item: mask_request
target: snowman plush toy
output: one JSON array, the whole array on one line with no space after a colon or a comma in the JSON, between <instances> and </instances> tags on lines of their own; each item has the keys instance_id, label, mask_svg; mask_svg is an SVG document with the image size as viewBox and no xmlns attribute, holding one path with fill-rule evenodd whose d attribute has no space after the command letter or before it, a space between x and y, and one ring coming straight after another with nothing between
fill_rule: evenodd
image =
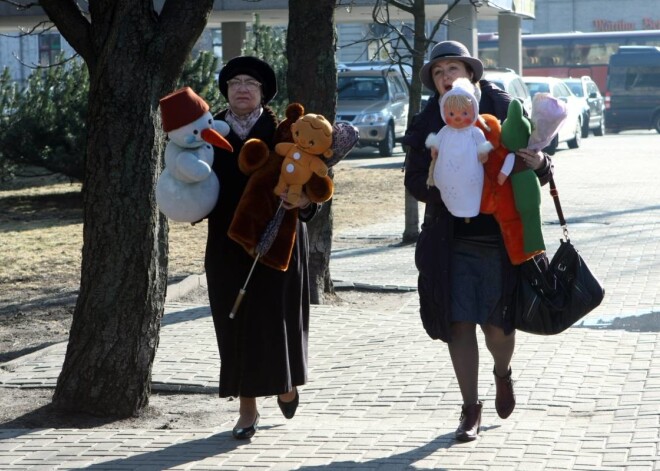
<instances>
[{"instance_id":1,"label":"snowman plush toy","mask_svg":"<svg viewBox=\"0 0 660 471\"><path fill-rule=\"evenodd\" d=\"M175 222L195 222L201 220L210 213L217 201L220 185L219 181L212 169L214 151L212 145L232 151L232 147L223 136L229 134L229 127L226 122L214 120L209 110L209 105L189 87L184 87L160 99L160 107L163 128L169 139L165 151L165 167L158 180L156 188L156 200L161 212Z\"/></svg>"}]
</instances>

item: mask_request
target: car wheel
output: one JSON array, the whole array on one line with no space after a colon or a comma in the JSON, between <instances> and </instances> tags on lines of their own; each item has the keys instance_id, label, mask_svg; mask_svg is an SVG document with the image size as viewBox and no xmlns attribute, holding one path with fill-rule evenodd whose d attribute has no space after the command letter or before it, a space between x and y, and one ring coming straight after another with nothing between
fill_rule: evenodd
<instances>
[{"instance_id":1,"label":"car wheel","mask_svg":"<svg viewBox=\"0 0 660 471\"><path fill-rule=\"evenodd\" d=\"M570 149L574 149L579 147L581 142L582 136L582 126L580 122L578 122L575 129L574 134L574 138L567 141L568 146Z\"/></svg>"},{"instance_id":2,"label":"car wheel","mask_svg":"<svg viewBox=\"0 0 660 471\"><path fill-rule=\"evenodd\" d=\"M554 155L558 146L558 135L555 135L555 136L552 140L549 145L544 148L543 151L549 155Z\"/></svg>"},{"instance_id":3,"label":"car wheel","mask_svg":"<svg viewBox=\"0 0 660 471\"><path fill-rule=\"evenodd\" d=\"M656 131L656 132L660 133L660 113L659 113L655 115L653 119L653 126Z\"/></svg>"},{"instance_id":4,"label":"car wheel","mask_svg":"<svg viewBox=\"0 0 660 471\"><path fill-rule=\"evenodd\" d=\"M392 156L395 143L394 132L392 125L388 125L388 126L385 138L379 142L379 152L380 156L384 157L388 157Z\"/></svg>"},{"instance_id":5,"label":"car wheel","mask_svg":"<svg viewBox=\"0 0 660 471\"><path fill-rule=\"evenodd\" d=\"M582 125L581 136L583 138L587 138L589 135L589 131L590 117L589 113L586 113L583 117L583 121Z\"/></svg>"},{"instance_id":6,"label":"car wheel","mask_svg":"<svg viewBox=\"0 0 660 471\"><path fill-rule=\"evenodd\" d=\"M602 114L600 119L598 127L594 129L594 135L597 136L603 136L605 133L605 119L604 114Z\"/></svg>"}]
</instances>

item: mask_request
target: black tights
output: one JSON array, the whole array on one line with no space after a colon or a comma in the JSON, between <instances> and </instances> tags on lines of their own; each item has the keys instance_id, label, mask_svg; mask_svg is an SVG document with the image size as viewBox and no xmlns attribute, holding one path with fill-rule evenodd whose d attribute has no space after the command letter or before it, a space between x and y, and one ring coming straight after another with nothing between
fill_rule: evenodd
<instances>
[{"instance_id":1,"label":"black tights","mask_svg":"<svg viewBox=\"0 0 660 471\"><path fill-rule=\"evenodd\" d=\"M465 406L475 404L479 401L478 386L479 354L476 333L476 324L464 322L454 322L451 326L452 341L448 344L450 355L463 400ZM501 328L486 323L481 328L485 336L485 343L494 360L495 370L498 376L504 376L508 373L515 346L515 332L507 336Z\"/></svg>"}]
</instances>

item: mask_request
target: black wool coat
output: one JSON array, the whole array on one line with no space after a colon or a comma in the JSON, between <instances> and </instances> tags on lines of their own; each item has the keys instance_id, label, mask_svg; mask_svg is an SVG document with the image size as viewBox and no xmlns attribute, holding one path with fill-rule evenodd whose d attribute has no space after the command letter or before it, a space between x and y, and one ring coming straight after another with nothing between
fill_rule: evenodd
<instances>
[{"instance_id":1,"label":"black wool coat","mask_svg":"<svg viewBox=\"0 0 660 471\"><path fill-rule=\"evenodd\" d=\"M302 212L297 227L297 236L288 270L282 272L257 263L247 286L245 295L234 320L229 318L229 314L255 260L247 254L242 247L227 236L227 232L248 179L238 168L238 156L244 142L232 130L226 138L234 148L233 153L215 147L213 168L220 181L220 191L217 204L208 217L208 235L205 258L205 266L210 303L221 361L219 395L223 397L237 396L254 397L282 394L306 382L308 368L309 292L307 231ZM246 139L259 138L272 148L277 119L269 107L265 109ZM222 111L215 119L223 119L227 111ZM306 214L308 220L316 208L313 204L314 210Z\"/></svg>"},{"instance_id":2,"label":"black wool coat","mask_svg":"<svg viewBox=\"0 0 660 471\"><path fill-rule=\"evenodd\" d=\"M415 116L403 140L403 144L409 146L406 159L404 184L409 193L419 201L426 203L424 220L415 251L415 262L419 271L418 284L418 292L420 300L420 314L425 329L430 337L448 342L451 340L450 333L451 254L454 229L454 219L442 201L439 190L434 186L429 188L426 183L431 159L430 151L424 144L428 135L436 132L444 126L439 107L437 92L431 97L423 110ZM502 265L502 299L500 312L496 314L501 316L501 323L507 335L513 330L513 314L515 307L515 288L520 271L511 264L502 241L500 241L500 250ZM486 80L479 81L481 94L479 109L480 114L492 114L502 121L506 118L508 107L512 97L507 93ZM550 158L546 155L546 165L537 171L541 184L545 184L553 173ZM478 218L493 218L492 215L479 214Z\"/></svg>"}]
</instances>

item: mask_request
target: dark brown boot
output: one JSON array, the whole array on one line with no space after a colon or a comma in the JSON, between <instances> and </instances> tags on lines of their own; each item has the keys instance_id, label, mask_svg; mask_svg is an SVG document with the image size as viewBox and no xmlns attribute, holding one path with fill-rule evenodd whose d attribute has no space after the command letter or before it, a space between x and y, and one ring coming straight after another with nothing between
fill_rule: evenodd
<instances>
[{"instance_id":1,"label":"dark brown boot","mask_svg":"<svg viewBox=\"0 0 660 471\"><path fill-rule=\"evenodd\" d=\"M477 439L480 427L481 420L482 402L480 401L476 404L462 406L462 412L459 426L455 433L456 440L465 442Z\"/></svg>"},{"instance_id":2,"label":"dark brown boot","mask_svg":"<svg viewBox=\"0 0 660 471\"><path fill-rule=\"evenodd\" d=\"M493 373L495 377L496 392L495 407L499 417L505 419L509 417L515 408L516 400L511 377L512 373L511 369L509 368L508 374L503 377L498 376L494 368Z\"/></svg>"}]
</instances>

